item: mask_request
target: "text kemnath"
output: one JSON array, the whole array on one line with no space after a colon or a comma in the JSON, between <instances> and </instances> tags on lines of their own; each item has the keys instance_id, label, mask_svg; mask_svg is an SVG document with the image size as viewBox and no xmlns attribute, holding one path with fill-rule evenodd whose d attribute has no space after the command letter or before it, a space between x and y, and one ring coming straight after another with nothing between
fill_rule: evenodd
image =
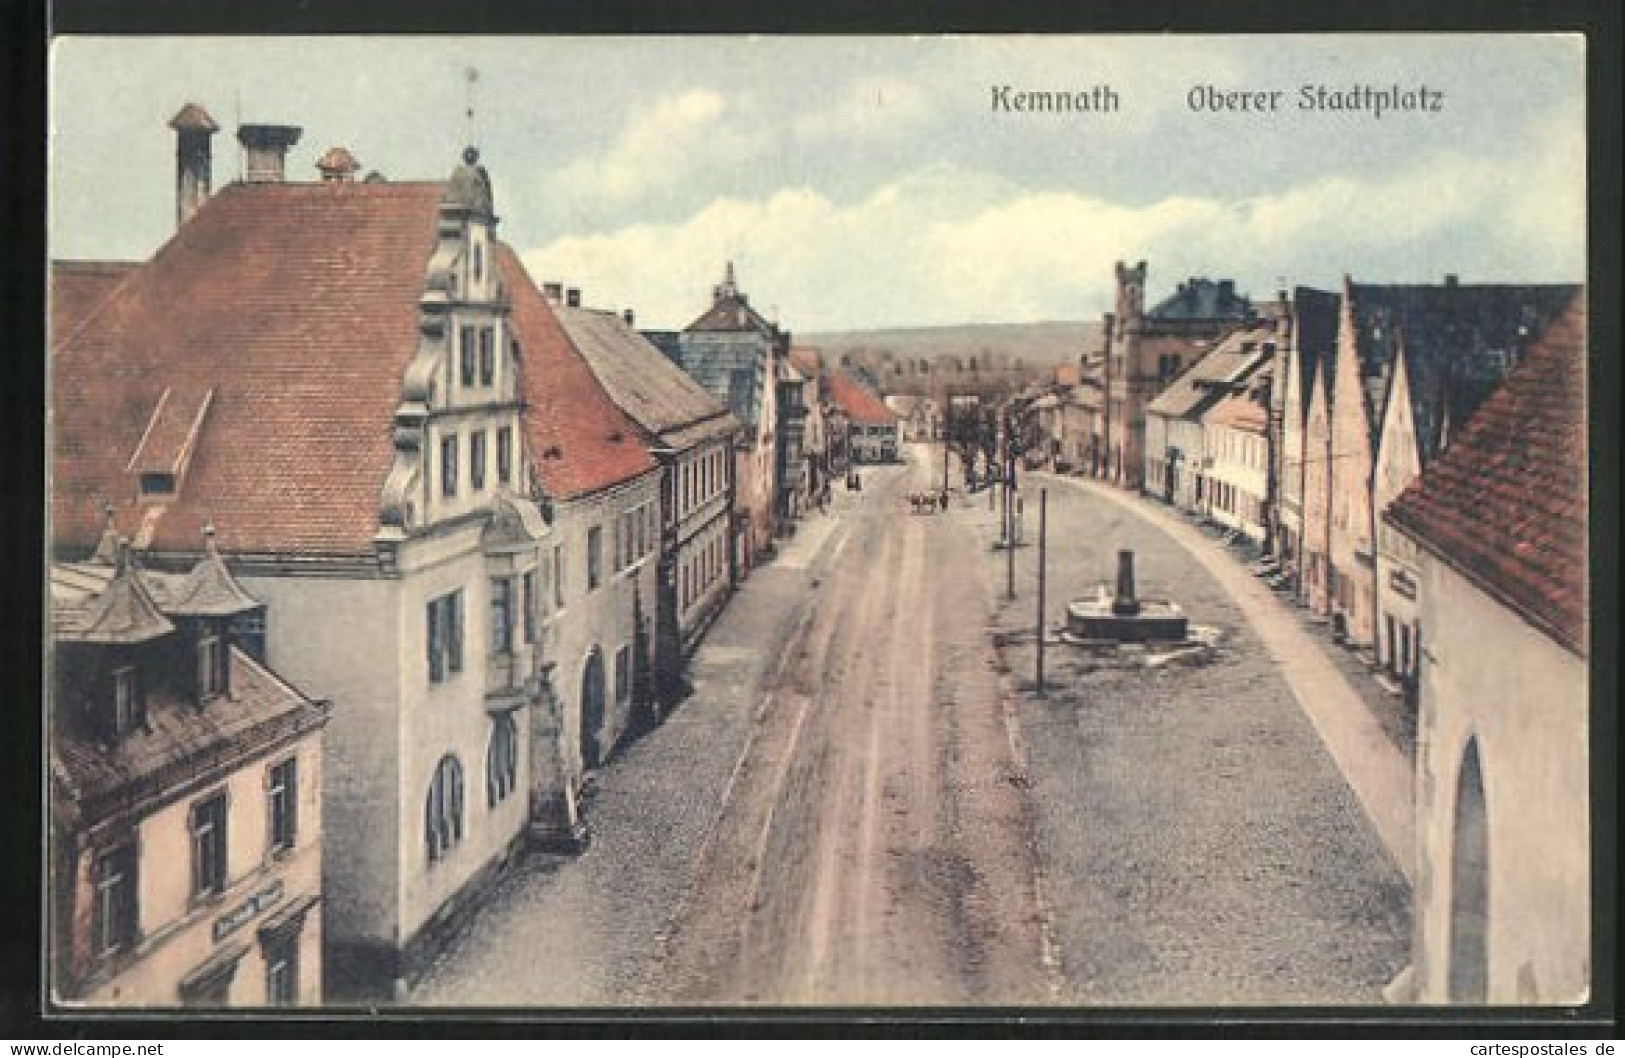
<instances>
[{"instance_id":1,"label":"text kemnath","mask_svg":"<svg viewBox=\"0 0 1625 1058\"><path fill-rule=\"evenodd\" d=\"M1010 113L1045 113L1056 114L1079 113L1111 113L1121 110L1121 98L1113 88L1107 85L1098 85L1084 89L1033 91L1017 89L1011 85L990 85L992 111Z\"/></svg>"}]
</instances>

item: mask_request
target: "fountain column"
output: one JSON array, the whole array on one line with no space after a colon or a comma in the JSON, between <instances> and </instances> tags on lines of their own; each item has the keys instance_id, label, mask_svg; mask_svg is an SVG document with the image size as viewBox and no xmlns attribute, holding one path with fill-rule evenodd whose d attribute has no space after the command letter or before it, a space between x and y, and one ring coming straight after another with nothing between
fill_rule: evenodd
<instances>
[{"instance_id":1,"label":"fountain column","mask_svg":"<svg viewBox=\"0 0 1625 1058\"><path fill-rule=\"evenodd\" d=\"M1136 597L1134 573L1134 552L1129 549L1120 549L1118 553L1118 566L1115 596L1112 605L1112 612L1119 616L1132 616L1140 613L1140 605Z\"/></svg>"}]
</instances>

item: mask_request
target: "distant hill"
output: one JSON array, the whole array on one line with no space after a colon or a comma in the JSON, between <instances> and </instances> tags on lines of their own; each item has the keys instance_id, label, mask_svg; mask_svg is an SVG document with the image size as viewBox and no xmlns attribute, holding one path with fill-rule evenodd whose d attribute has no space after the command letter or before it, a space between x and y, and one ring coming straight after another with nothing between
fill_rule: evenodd
<instances>
[{"instance_id":1,"label":"distant hill","mask_svg":"<svg viewBox=\"0 0 1625 1058\"><path fill-rule=\"evenodd\" d=\"M797 334L796 344L817 347L827 355L891 352L894 356L933 359L948 356L966 358L990 353L1036 365L1074 361L1087 348L1094 348L1100 342L1100 321L1048 321L1028 324L985 324L809 333Z\"/></svg>"}]
</instances>

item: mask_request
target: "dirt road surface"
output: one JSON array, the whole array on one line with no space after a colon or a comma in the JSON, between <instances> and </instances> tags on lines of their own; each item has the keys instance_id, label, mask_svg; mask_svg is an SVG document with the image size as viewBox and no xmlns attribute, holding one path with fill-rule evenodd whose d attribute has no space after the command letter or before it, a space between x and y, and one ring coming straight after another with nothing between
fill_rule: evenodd
<instances>
[{"instance_id":1,"label":"dirt road surface","mask_svg":"<svg viewBox=\"0 0 1625 1058\"><path fill-rule=\"evenodd\" d=\"M927 465L865 470L862 505L855 509L802 632L769 691L690 890L650 977L652 1002L877 1005L1051 1002L1059 982L1047 955L1027 780L1000 690L988 633L989 606L976 539L954 515L911 514L906 495L933 487Z\"/></svg>"}]
</instances>

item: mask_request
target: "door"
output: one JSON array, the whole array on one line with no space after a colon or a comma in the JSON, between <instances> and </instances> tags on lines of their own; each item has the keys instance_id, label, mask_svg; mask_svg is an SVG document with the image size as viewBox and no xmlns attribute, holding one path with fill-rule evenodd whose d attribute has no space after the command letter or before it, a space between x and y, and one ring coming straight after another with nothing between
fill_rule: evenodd
<instances>
[{"instance_id":1,"label":"door","mask_svg":"<svg viewBox=\"0 0 1625 1058\"><path fill-rule=\"evenodd\" d=\"M603 655L596 646L589 655L582 678L580 744L583 769L595 769L603 763L602 733L605 711L606 684Z\"/></svg>"},{"instance_id":2,"label":"door","mask_svg":"<svg viewBox=\"0 0 1625 1058\"><path fill-rule=\"evenodd\" d=\"M1452 848L1448 986L1451 1003L1483 1003L1487 1001L1488 832L1480 760L1475 738L1468 741L1458 780Z\"/></svg>"}]
</instances>

